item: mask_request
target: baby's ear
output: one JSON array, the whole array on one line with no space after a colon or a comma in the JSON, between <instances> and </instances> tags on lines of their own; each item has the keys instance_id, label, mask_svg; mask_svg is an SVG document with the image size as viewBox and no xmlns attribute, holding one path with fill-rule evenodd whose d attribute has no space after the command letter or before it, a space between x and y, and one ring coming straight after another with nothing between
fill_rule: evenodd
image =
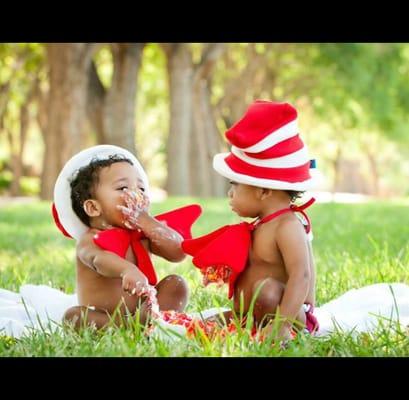
<instances>
[{"instance_id":1,"label":"baby's ear","mask_svg":"<svg viewBox=\"0 0 409 400\"><path fill-rule=\"evenodd\" d=\"M272 191L271 189L263 188L259 188L260 192L260 196L259 194L261 200L263 200L271 196L272 195Z\"/></svg>"},{"instance_id":2,"label":"baby's ear","mask_svg":"<svg viewBox=\"0 0 409 400\"><path fill-rule=\"evenodd\" d=\"M85 201L83 205L83 208L86 214L90 217L97 217L101 215L101 207L98 201L97 200L89 199Z\"/></svg>"}]
</instances>

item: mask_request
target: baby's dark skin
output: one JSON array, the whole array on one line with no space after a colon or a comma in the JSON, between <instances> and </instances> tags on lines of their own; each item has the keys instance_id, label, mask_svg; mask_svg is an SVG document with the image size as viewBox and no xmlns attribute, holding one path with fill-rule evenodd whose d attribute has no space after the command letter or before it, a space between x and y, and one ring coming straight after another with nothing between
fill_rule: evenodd
<instances>
[{"instance_id":1,"label":"baby's dark skin","mask_svg":"<svg viewBox=\"0 0 409 400\"><path fill-rule=\"evenodd\" d=\"M141 323L145 323L149 312L145 299L137 294L150 288L146 277L139 269L131 247L127 251L125 259L94 244L94 235L103 230L115 227L141 229L146 237L141 242L148 254L152 253L172 262L180 262L185 256L181 248L182 237L175 231L150 216L146 209L128 208L132 198L126 190L144 191L142 181L133 166L126 162L118 162L100 170L99 179L94 191L95 197L84 202L84 209L90 218L90 229L78 240L76 248L78 306L70 308L65 312L64 321L73 323L76 328L86 325L94 325L99 329L107 326L111 321L118 325L126 321L125 315L134 315L139 307ZM168 275L155 286L160 310L170 310L183 311L188 301L188 288L186 282L178 275ZM132 210L133 214L130 227L129 214Z\"/></svg>"},{"instance_id":2,"label":"baby's dark skin","mask_svg":"<svg viewBox=\"0 0 409 400\"><path fill-rule=\"evenodd\" d=\"M272 328L272 324L266 324L274 319L277 312L288 321L281 324L278 335L283 338L288 338L294 321L298 321L300 326L305 325L305 314L302 308L303 303L308 302L315 306L315 271L311 246L300 220L290 211L272 220L259 225L252 233L252 242L247 266L237 279L233 296L234 313L240 314L240 298L243 297L243 313L247 314L252 298L260 287L254 306L253 317L257 326L265 326L264 331L268 334ZM229 202L233 211L242 217L262 218L279 210L290 206L290 196L284 191L267 189L231 182L232 186L229 192ZM228 323L233 318L233 311L226 311L224 316Z\"/></svg>"}]
</instances>

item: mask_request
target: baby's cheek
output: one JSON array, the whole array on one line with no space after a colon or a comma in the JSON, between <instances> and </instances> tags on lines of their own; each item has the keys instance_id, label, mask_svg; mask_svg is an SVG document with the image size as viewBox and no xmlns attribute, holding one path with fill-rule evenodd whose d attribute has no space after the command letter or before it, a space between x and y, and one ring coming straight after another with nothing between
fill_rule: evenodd
<instances>
[{"instance_id":1,"label":"baby's cheek","mask_svg":"<svg viewBox=\"0 0 409 400\"><path fill-rule=\"evenodd\" d=\"M116 205L124 206L126 207L127 205L125 200L123 196L119 196L116 201Z\"/></svg>"},{"instance_id":2,"label":"baby's cheek","mask_svg":"<svg viewBox=\"0 0 409 400\"><path fill-rule=\"evenodd\" d=\"M113 213L112 217L114 218L117 223L122 223L124 219L124 215L121 210L116 209Z\"/></svg>"}]
</instances>

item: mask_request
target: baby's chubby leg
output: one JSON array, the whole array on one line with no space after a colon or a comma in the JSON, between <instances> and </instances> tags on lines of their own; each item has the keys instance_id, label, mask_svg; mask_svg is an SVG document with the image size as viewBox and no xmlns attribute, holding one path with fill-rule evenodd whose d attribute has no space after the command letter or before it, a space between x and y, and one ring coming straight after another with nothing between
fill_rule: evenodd
<instances>
[{"instance_id":1,"label":"baby's chubby leg","mask_svg":"<svg viewBox=\"0 0 409 400\"><path fill-rule=\"evenodd\" d=\"M275 314L283 296L285 285L282 283L270 277L258 280L252 285L252 297L258 292L258 294L254 304L253 314L256 324L266 324Z\"/></svg>"},{"instance_id":2,"label":"baby's chubby leg","mask_svg":"<svg viewBox=\"0 0 409 400\"><path fill-rule=\"evenodd\" d=\"M188 300L188 287L186 282L184 279L177 275L172 274L161 280L155 287L157 291L157 298L160 311L174 310L181 313L186 307ZM144 301L140 308L140 321L143 325L147 322L150 312L150 308L147 301Z\"/></svg>"},{"instance_id":3,"label":"baby's chubby leg","mask_svg":"<svg viewBox=\"0 0 409 400\"><path fill-rule=\"evenodd\" d=\"M66 323L73 324L76 330L80 329L80 327L89 326L94 326L98 329L104 328L111 322L112 318L109 313L103 310L92 307L80 306L75 306L68 309L64 314L63 318L63 322ZM118 325L121 323L119 315L114 320L114 324Z\"/></svg>"},{"instance_id":4,"label":"baby's chubby leg","mask_svg":"<svg viewBox=\"0 0 409 400\"><path fill-rule=\"evenodd\" d=\"M169 275L163 279L156 285L157 293L157 297L159 305L160 311L173 310L178 312L182 312L185 308L188 302L189 293L188 286L185 280L181 277L173 274Z\"/></svg>"},{"instance_id":5,"label":"baby's chubby leg","mask_svg":"<svg viewBox=\"0 0 409 400\"><path fill-rule=\"evenodd\" d=\"M283 283L272 278L267 278L257 281L253 286L253 295L255 294L258 288L262 285L261 287L254 305L253 315L255 319L256 324L260 324L264 325L273 318L275 313L277 312L277 308L281 302L285 287ZM301 327L305 325L305 313L302 308L301 308L297 315L296 319L301 323Z\"/></svg>"},{"instance_id":6,"label":"baby's chubby leg","mask_svg":"<svg viewBox=\"0 0 409 400\"><path fill-rule=\"evenodd\" d=\"M257 294L257 297L254 304L253 313L254 322L258 325L261 324L265 325L271 318L273 318L284 292L284 284L270 277L268 278L260 279L255 282L247 282L241 287L243 296L243 316L246 317L250 307L253 296ZM236 292L234 299L234 311L232 310L224 312L222 316L218 315L207 319L221 324L225 321L228 324L236 318L239 319L241 314L240 309L240 292ZM241 322L245 323L246 319Z\"/></svg>"}]
</instances>

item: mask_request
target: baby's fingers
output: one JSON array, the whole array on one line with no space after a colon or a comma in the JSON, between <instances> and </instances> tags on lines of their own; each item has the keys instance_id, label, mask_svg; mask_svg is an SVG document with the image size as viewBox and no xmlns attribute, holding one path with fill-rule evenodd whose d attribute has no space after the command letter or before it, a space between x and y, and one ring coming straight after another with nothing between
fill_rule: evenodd
<instances>
[{"instance_id":1,"label":"baby's fingers","mask_svg":"<svg viewBox=\"0 0 409 400\"><path fill-rule=\"evenodd\" d=\"M135 192L130 190L126 190L122 195L122 196L127 203L134 203L137 198L136 194Z\"/></svg>"},{"instance_id":2,"label":"baby's fingers","mask_svg":"<svg viewBox=\"0 0 409 400\"><path fill-rule=\"evenodd\" d=\"M135 218L135 216L129 216L128 220L127 222L132 226L136 226L138 221L138 218Z\"/></svg>"},{"instance_id":3,"label":"baby's fingers","mask_svg":"<svg viewBox=\"0 0 409 400\"><path fill-rule=\"evenodd\" d=\"M137 198L137 196L135 191L131 190L132 191L127 191L126 195L127 193L127 197L128 195L131 199L136 200Z\"/></svg>"},{"instance_id":4,"label":"baby's fingers","mask_svg":"<svg viewBox=\"0 0 409 400\"><path fill-rule=\"evenodd\" d=\"M132 210L129 208L121 205L117 205L116 208L120 210L124 215L128 216L132 215Z\"/></svg>"},{"instance_id":5,"label":"baby's fingers","mask_svg":"<svg viewBox=\"0 0 409 400\"><path fill-rule=\"evenodd\" d=\"M133 295L139 295L143 290L143 286L140 282L136 282L134 286L130 291L130 294Z\"/></svg>"},{"instance_id":6,"label":"baby's fingers","mask_svg":"<svg viewBox=\"0 0 409 400\"><path fill-rule=\"evenodd\" d=\"M137 291L136 287L134 285L128 284L126 286L126 290L124 287L125 292L127 292L130 296L135 294Z\"/></svg>"},{"instance_id":7,"label":"baby's fingers","mask_svg":"<svg viewBox=\"0 0 409 400\"><path fill-rule=\"evenodd\" d=\"M130 223L127 221L124 222L125 227L131 230L134 229L134 226Z\"/></svg>"}]
</instances>

